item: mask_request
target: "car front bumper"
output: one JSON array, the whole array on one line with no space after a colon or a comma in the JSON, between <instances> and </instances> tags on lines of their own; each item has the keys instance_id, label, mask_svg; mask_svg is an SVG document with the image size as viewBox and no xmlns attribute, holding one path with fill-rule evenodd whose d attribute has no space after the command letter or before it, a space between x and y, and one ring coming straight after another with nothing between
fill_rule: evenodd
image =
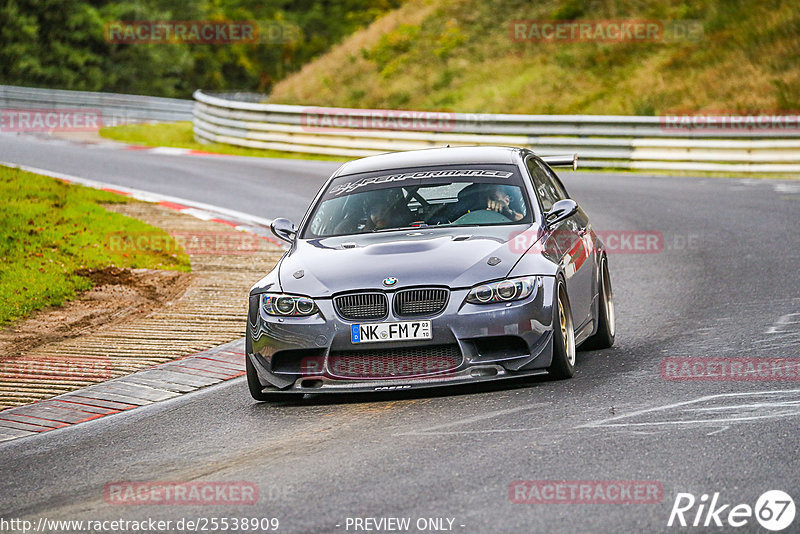
<instances>
[{"instance_id":1,"label":"car front bumper","mask_svg":"<svg viewBox=\"0 0 800 534\"><path fill-rule=\"evenodd\" d=\"M314 393L403 390L497 380L529 375L545 374L552 360L553 340L553 310L555 277L540 276L535 293L526 299L508 303L477 305L464 302L469 289L452 290L445 310L436 316L418 318L431 321L433 339L353 344L351 340L351 327L355 322L342 319L335 311L332 299L315 299L320 313L309 317L274 317L259 312L259 295L251 295L246 344L246 350L266 393ZM342 354L358 356L363 351L391 354L400 349L418 353L417 360L425 359L426 350L436 347L449 347L460 356L452 365L418 369L399 374L383 373L378 377L366 372L363 376L344 376L336 369ZM380 321L359 321L360 324L417 320L393 315L391 308L388 317ZM333 364L333 354L339 359Z\"/></svg>"}]
</instances>

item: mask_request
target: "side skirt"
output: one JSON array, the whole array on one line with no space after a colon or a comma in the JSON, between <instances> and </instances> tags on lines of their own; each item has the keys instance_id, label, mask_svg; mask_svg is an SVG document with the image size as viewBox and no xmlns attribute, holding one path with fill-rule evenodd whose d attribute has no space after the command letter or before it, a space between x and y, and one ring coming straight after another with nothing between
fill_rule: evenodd
<instances>
[{"instance_id":1,"label":"side skirt","mask_svg":"<svg viewBox=\"0 0 800 534\"><path fill-rule=\"evenodd\" d=\"M575 337L575 344L576 348L584 341L590 337L594 332L596 327L595 326L596 322L595 318L591 318L584 323L580 328L576 330Z\"/></svg>"}]
</instances>

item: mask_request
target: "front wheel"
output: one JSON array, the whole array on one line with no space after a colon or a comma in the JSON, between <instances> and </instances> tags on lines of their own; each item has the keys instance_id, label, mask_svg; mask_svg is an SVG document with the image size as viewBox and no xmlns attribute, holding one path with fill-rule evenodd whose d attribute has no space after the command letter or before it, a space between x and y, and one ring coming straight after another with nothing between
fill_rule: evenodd
<instances>
[{"instance_id":1,"label":"front wheel","mask_svg":"<svg viewBox=\"0 0 800 534\"><path fill-rule=\"evenodd\" d=\"M549 376L555 379L563 379L570 378L574 375L575 359L575 343L573 323L568 297L564 283L559 279L557 286L553 336L553 360L548 370Z\"/></svg>"},{"instance_id":2,"label":"front wheel","mask_svg":"<svg viewBox=\"0 0 800 534\"><path fill-rule=\"evenodd\" d=\"M287 394L264 393L255 368L249 357L245 355L246 365L246 373L248 386L250 394L255 400L264 402L271 401L287 401L296 400L304 395L295 393Z\"/></svg>"},{"instance_id":3,"label":"front wheel","mask_svg":"<svg viewBox=\"0 0 800 534\"><path fill-rule=\"evenodd\" d=\"M602 257L600 271L600 289L598 309L598 323L597 332L583 343L583 348L595 350L609 348L613 346L615 339L615 312L613 294L607 260L605 256Z\"/></svg>"}]
</instances>

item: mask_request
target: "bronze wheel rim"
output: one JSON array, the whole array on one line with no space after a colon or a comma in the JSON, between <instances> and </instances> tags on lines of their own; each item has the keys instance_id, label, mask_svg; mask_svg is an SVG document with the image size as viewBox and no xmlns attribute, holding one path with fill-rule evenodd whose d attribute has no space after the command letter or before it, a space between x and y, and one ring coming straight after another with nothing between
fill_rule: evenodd
<instances>
[{"instance_id":1,"label":"bronze wheel rim","mask_svg":"<svg viewBox=\"0 0 800 534\"><path fill-rule=\"evenodd\" d=\"M608 331L611 337L614 337L615 333L615 312L613 296L613 291L610 282L610 276L606 260L603 263L603 287L604 303L607 323L608 325Z\"/></svg>"},{"instance_id":2,"label":"bronze wheel rim","mask_svg":"<svg viewBox=\"0 0 800 534\"><path fill-rule=\"evenodd\" d=\"M572 330L571 319L566 312L561 290L559 293L558 301L559 309L559 317L563 344L567 361L568 361L571 366L575 364L575 354L574 339Z\"/></svg>"}]
</instances>

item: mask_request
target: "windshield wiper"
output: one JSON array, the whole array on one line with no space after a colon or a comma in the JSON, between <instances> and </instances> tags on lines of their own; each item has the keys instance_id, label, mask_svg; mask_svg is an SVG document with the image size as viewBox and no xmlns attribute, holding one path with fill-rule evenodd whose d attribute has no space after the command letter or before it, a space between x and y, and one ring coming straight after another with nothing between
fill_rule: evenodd
<instances>
[{"instance_id":1,"label":"windshield wiper","mask_svg":"<svg viewBox=\"0 0 800 534\"><path fill-rule=\"evenodd\" d=\"M398 227L388 228L375 230L372 232L383 232L394 231L411 230L423 228L428 228L431 226L426 223L419 223L421 224L410 226Z\"/></svg>"}]
</instances>

